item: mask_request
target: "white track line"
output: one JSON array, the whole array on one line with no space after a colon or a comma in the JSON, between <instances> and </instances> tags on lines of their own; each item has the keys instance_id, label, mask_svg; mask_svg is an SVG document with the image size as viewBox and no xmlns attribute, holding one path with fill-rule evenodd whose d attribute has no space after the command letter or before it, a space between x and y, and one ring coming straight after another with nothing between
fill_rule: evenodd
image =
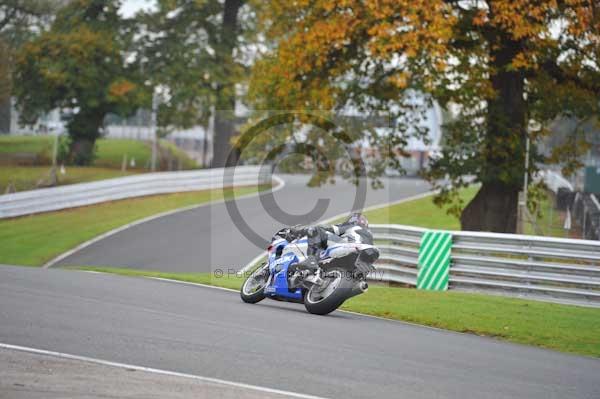
<instances>
[{"instance_id":1,"label":"white track line","mask_svg":"<svg viewBox=\"0 0 600 399\"><path fill-rule=\"evenodd\" d=\"M267 393L277 394L292 397L306 399L323 399L325 398L316 396L275 389L213 378L165 370L126 364L88 357L69 354L28 347L0 343L0 348L50 356L73 360L126 369L163 375L169 376L180 377L205 382L224 385Z\"/></svg>"},{"instance_id":2,"label":"white track line","mask_svg":"<svg viewBox=\"0 0 600 399\"><path fill-rule=\"evenodd\" d=\"M170 279L157 277L152 277L142 276L142 277L154 280L164 281L174 283L182 284L187 285L198 286L202 287L215 289L238 293L240 291L239 290L228 288L213 285L198 283L188 282L186 281ZM224 278L226 277L222 277L220 278Z\"/></svg>"},{"instance_id":3,"label":"white track line","mask_svg":"<svg viewBox=\"0 0 600 399\"><path fill-rule=\"evenodd\" d=\"M87 247L97 242L127 229L159 218L194 209L200 208L206 206L223 203L230 200L221 199L217 201L211 201L197 205L193 205L168 211L137 220L109 231L93 238L61 254L44 264L41 268L45 269L51 267L62 260ZM285 181L274 174L271 178L277 182L277 186L271 190L272 193L281 190L285 185ZM235 198L235 200L239 200L248 198L258 196L264 193L263 191L256 191L258 192L248 194Z\"/></svg>"},{"instance_id":4,"label":"white track line","mask_svg":"<svg viewBox=\"0 0 600 399\"><path fill-rule=\"evenodd\" d=\"M140 275L120 275L115 273L109 272L98 271L88 270L81 270L75 269L73 270L85 273L98 274L139 278L161 281L172 283L208 288L225 291L239 293L239 290L219 286L200 283L197 283L180 280ZM220 278L225 278L224 276Z\"/></svg>"},{"instance_id":5,"label":"white track line","mask_svg":"<svg viewBox=\"0 0 600 399\"><path fill-rule=\"evenodd\" d=\"M362 212L365 212L381 208L395 205L406 202L423 198L436 194L439 191L431 191L427 192L408 197L395 201L388 203L374 205L363 209ZM257 263L262 259L266 257L264 251L263 251L254 258L241 269L238 273L239 276L245 273L249 270ZM330 223L349 214L345 212L321 221L320 220L319 224L325 224Z\"/></svg>"}]
</instances>

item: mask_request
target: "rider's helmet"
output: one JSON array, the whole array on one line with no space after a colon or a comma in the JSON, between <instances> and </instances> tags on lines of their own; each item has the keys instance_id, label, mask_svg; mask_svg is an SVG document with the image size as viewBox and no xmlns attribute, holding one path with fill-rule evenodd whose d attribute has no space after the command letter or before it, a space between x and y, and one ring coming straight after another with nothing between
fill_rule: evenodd
<instances>
[{"instance_id":1,"label":"rider's helmet","mask_svg":"<svg viewBox=\"0 0 600 399\"><path fill-rule=\"evenodd\" d=\"M357 225L367 229L369 224L368 225L368 220L365 216L358 212L355 212L350 215L346 222L347 223Z\"/></svg>"}]
</instances>

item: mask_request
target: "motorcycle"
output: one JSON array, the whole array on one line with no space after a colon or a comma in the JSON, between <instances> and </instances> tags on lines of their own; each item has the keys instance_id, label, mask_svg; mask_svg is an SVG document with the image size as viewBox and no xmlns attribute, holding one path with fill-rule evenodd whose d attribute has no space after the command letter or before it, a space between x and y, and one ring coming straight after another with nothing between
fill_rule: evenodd
<instances>
[{"instance_id":1,"label":"motorcycle","mask_svg":"<svg viewBox=\"0 0 600 399\"><path fill-rule=\"evenodd\" d=\"M267 250L267 262L261 265L248 276L240 290L241 299L247 303L257 303L266 298L281 301L303 303L308 312L319 315L325 315L335 310L351 297L365 293L368 288L367 275L376 269L372 264L379 258L379 250L371 243L358 242L351 238L327 233L327 248L321 251L318 257L318 267L314 270L307 270L296 266L306 259L308 240L306 236L287 241L284 228L274 237L281 237L272 241Z\"/></svg>"}]
</instances>

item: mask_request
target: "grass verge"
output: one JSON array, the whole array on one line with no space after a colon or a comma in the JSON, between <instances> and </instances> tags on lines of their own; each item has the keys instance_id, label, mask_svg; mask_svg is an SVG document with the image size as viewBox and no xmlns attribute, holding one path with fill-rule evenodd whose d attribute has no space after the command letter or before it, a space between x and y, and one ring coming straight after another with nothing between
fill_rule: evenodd
<instances>
[{"instance_id":1,"label":"grass verge","mask_svg":"<svg viewBox=\"0 0 600 399\"><path fill-rule=\"evenodd\" d=\"M39 184L44 185L50 183L51 161L55 137L51 136L0 136L0 190L0 194L4 193L9 185L18 192L38 188ZM58 173L58 185L62 185L100 180L104 179L124 176L149 171L152 151L150 143L138 140L120 139L98 139L96 143L97 147L96 156L92 166L86 167L67 166L65 175ZM192 169L197 167L196 162L188 157L186 153L167 140L159 140L158 170L172 168ZM127 171L121 172L124 159L127 160Z\"/></svg>"},{"instance_id":2,"label":"grass verge","mask_svg":"<svg viewBox=\"0 0 600 399\"><path fill-rule=\"evenodd\" d=\"M135 158L136 168L145 168L150 161L151 157L151 148L149 144L143 141L126 139L98 139L97 144L96 157L93 162L95 166L99 166L111 168L121 168L124 155L126 155L128 162Z\"/></svg>"},{"instance_id":3,"label":"grass verge","mask_svg":"<svg viewBox=\"0 0 600 399\"><path fill-rule=\"evenodd\" d=\"M107 168L121 169L123 158L127 157L128 163L135 159L135 169L146 169L150 163L152 152L151 144L146 141L127 139L97 139L96 144L96 151L93 166ZM42 165L51 163L55 136L17 136L9 135L0 137L0 158L6 158L16 154L29 154L37 156L38 162ZM159 140L160 149L170 153L185 170L197 167L195 162L173 144L166 140Z\"/></svg>"},{"instance_id":4,"label":"grass verge","mask_svg":"<svg viewBox=\"0 0 600 399\"><path fill-rule=\"evenodd\" d=\"M53 138L52 136L20 136L2 135L0 138L0 154L28 153L35 154L39 154L43 152L47 152L49 156L52 148Z\"/></svg>"},{"instance_id":5,"label":"grass verge","mask_svg":"<svg viewBox=\"0 0 600 399\"><path fill-rule=\"evenodd\" d=\"M38 181L43 180L48 180L50 173L51 166L34 166L30 167L10 166L2 166L0 169L0 194L4 192L9 184L12 184L16 191L20 191L29 190L37 188ZM102 168L94 167L66 167L64 176L58 171L58 185L62 185L94 181L130 175L136 172L129 171L123 172L117 169Z\"/></svg>"},{"instance_id":6,"label":"grass verge","mask_svg":"<svg viewBox=\"0 0 600 399\"><path fill-rule=\"evenodd\" d=\"M432 292L403 288L396 288L372 285L367 293L348 300L341 309L396 320L405 321L460 332L492 337L518 343L531 345L571 353L596 357L600 357L600 309L556 304L502 297L458 292ZM226 274L222 277L216 277L209 273L171 273L104 267L81 267L82 270L105 272L128 276L164 278L216 286L239 290L244 278Z\"/></svg>"},{"instance_id":7,"label":"grass verge","mask_svg":"<svg viewBox=\"0 0 600 399\"><path fill-rule=\"evenodd\" d=\"M368 218L370 223L377 224L397 224L447 230L461 230L459 218L447 214L445 210L435 205L432 201L432 196L421 198L421 199L405 202L387 207L384 207L365 212L365 214ZM471 187L461 190L460 196L466 205L475 195L480 187L472 185Z\"/></svg>"},{"instance_id":8,"label":"grass verge","mask_svg":"<svg viewBox=\"0 0 600 399\"><path fill-rule=\"evenodd\" d=\"M94 237L118 227L155 214L188 206L206 203L223 199L223 190L205 190L200 191L135 198L58 211L26 216L17 218L0 220L0 263L31 266L40 266L56 256ZM258 191L256 187L240 187L232 191L234 196L242 195ZM269 188L269 184L258 188L261 190Z\"/></svg>"},{"instance_id":9,"label":"grass verge","mask_svg":"<svg viewBox=\"0 0 600 399\"><path fill-rule=\"evenodd\" d=\"M372 210L364 213L372 224L397 224L444 230L461 230L460 222L458 218L452 215L448 215L445 210L434 205L430 196L420 199ZM538 231L542 236L563 237L569 236L563 228L564 221L561 212L554 209L554 201L553 194L549 192L544 196L539 204L541 215L536 221L538 227L537 232L530 222L524 224L524 233L530 235L536 235ZM478 184L460 191L460 196L464 204L469 203L476 194L479 188Z\"/></svg>"}]
</instances>

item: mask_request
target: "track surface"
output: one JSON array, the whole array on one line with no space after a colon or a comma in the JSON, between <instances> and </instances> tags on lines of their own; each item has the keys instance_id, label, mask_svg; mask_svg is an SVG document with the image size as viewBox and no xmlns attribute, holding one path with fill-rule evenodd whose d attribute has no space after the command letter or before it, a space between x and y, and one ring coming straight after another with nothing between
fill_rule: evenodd
<instances>
[{"instance_id":1,"label":"track surface","mask_svg":"<svg viewBox=\"0 0 600 399\"><path fill-rule=\"evenodd\" d=\"M366 397L455 398L600 398L600 361L476 337L339 312L323 317L309 315L301 305L264 301L257 305L244 305L235 292L160 281L62 270L43 270L0 266L0 342L203 376L326 397L362 398ZM250 242L236 227L239 221L231 219L224 204L214 204L144 223L103 240L65 259L61 265L104 265L173 271L197 272L225 268L239 269L264 247ZM311 222L351 210L356 188L345 183L313 190L306 188L304 178L285 176L287 185L270 200L268 194L237 201L241 216L260 236L268 237L281 225ZM399 179L388 182L385 190L368 191L366 205L388 202L427 191L429 186L418 180ZM333 200L324 214L315 214L308 218L276 215L277 203L285 211L300 215L310 210L318 198Z\"/></svg>"},{"instance_id":2,"label":"track surface","mask_svg":"<svg viewBox=\"0 0 600 399\"><path fill-rule=\"evenodd\" d=\"M233 269L238 270L266 247L266 240L277 230L285 225L306 224L352 210L357 190L355 186L339 178L334 186L330 184L319 188L306 187L307 176L284 176L286 186L272 195L268 193L236 201L241 217L232 218L223 203L209 205L153 220L133 227L102 240L64 259L56 266L75 265L94 265L181 272L207 272L219 268L224 270ZM368 187L365 205L381 204L429 191L429 184L417 179L386 179L384 189L374 190ZM240 218L265 241L256 246L238 229ZM319 199L330 201L324 213L303 217L312 210ZM283 215L277 208L290 215Z\"/></svg>"},{"instance_id":3,"label":"track surface","mask_svg":"<svg viewBox=\"0 0 600 399\"><path fill-rule=\"evenodd\" d=\"M61 399L70 398L93 399L118 399L123 398L166 399L214 398L227 399L282 399L290 396L265 391L172 375L164 375L146 371L98 364L84 361L60 358L52 355L44 355L0 348L0 388L0 399Z\"/></svg>"},{"instance_id":4,"label":"track surface","mask_svg":"<svg viewBox=\"0 0 600 399\"><path fill-rule=\"evenodd\" d=\"M324 317L310 315L299 305L265 301L255 305L243 304L236 293L215 289L144 279L52 269L46 270L0 266L0 342L31 347L180 372L321 396L341 398L500 398L600 398L600 360L578 357L469 335L459 334L340 312Z\"/></svg>"}]
</instances>

